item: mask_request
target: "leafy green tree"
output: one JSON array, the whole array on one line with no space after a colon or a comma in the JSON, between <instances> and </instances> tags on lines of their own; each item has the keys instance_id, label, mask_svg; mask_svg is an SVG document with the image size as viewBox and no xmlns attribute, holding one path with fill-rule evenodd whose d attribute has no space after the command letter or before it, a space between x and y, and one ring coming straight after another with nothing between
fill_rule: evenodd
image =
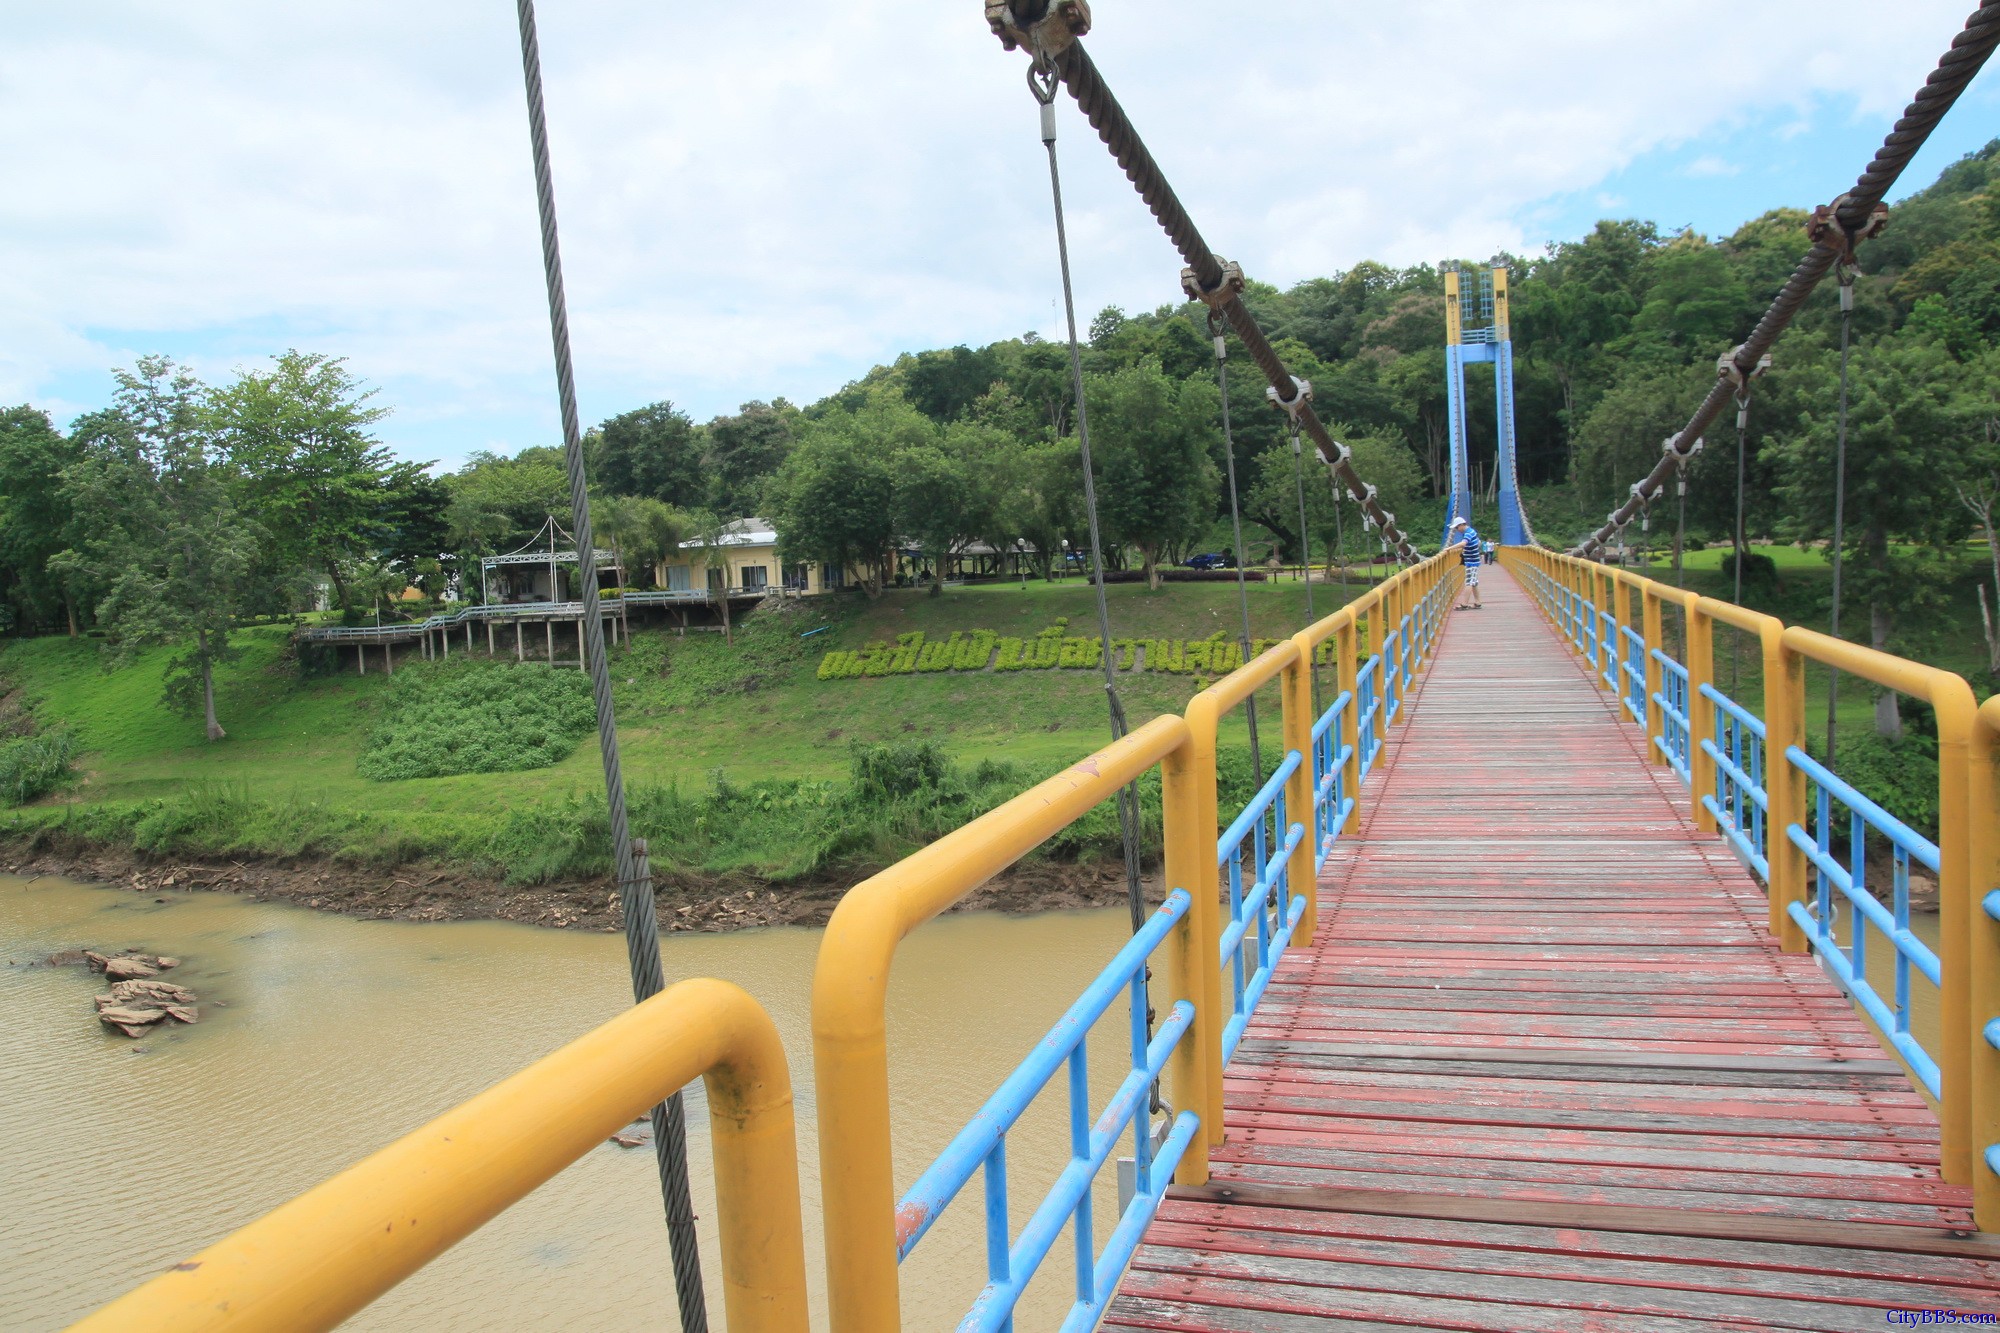
<instances>
[{"instance_id":1,"label":"leafy green tree","mask_svg":"<svg viewBox=\"0 0 2000 1333\"><path fill-rule=\"evenodd\" d=\"M597 535L610 544L630 583L635 569L650 581L653 569L669 554L678 551L681 542L688 539L690 521L689 516L650 496L606 496L593 500L593 523Z\"/></svg>"},{"instance_id":2,"label":"leafy green tree","mask_svg":"<svg viewBox=\"0 0 2000 1333\"><path fill-rule=\"evenodd\" d=\"M70 512L62 481L64 469L76 460L77 450L43 412L25 405L0 412L0 592L16 626L41 627L65 618L71 636L77 633L76 598L48 568L50 558L69 544Z\"/></svg>"},{"instance_id":3,"label":"leafy green tree","mask_svg":"<svg viewBox=\"0 0 2000 1333\"><path fill-rule=\"evenodd\" d=\"M764 508L764 484L779 472L794 446L798 413L781 398L772 403L754 402L744 404L735 417L716 417L707 426L707 451L704 462L709 481L709 507L737 517L749 517Z\"/></svg>"},{"instance_id":4,"label":"leafy green tree","mask_svg":"<svg viewBox=\"0 0 2000 1333\"><path fill-rule=\"evenodd\" d=\"M702 458L706 441L686 414L665 400L606 419L586 440L593 481L611 495L646 497L681 508L701 504L707 490Z\"/></svg>"},{"instance_id":5,"label":"leafy green tree","mask_svg":"<svg viewBox=\"0 0 2000 1333\"><path fill-rule=\"evenodd\" d=\"M842 413L815 423L789 457L767 491L785 559L860 568L862 588L871 599L880 595L896 533L895 475L889 460L905 443L894 438L896 425L916 433L915 443L929 443L932 430L929 422L897 399L894 407L865 407L861 413ZM870 423L887 429L887 439L870 431Z\"/></svg>"},{"instance_id":6,"label":"leafy green tree","mask_svg":"<svg viewBox=\"0 0 2000 1333\"><path fill-rule=\"evenodd\" d=\"M1245 514L1273 531L1287 557L1296 562L1303 554L1299 540L1299 500L1302 478L1308 529L1313 549L1331 570L1341 540L1354 541L1360 533L1361 511L1341 488L1338 492L1329 473L1306 444L1296 464L1289 442L1269 448L1256 459L1245 499ZM1407 514L1428 490L1423 470L1401 436L1387 432L1361 433L1335 422L1328 432L1351 449L1353 467L1368 483L1377 487L1377 497L1387 511Z\"/></svg>"},{"instance_id":7,"label":"leafy green tree","mask_svg":"<svg viewBox=\"0 0 2000 1333\"><path fill-rule=\"evenodd\" d=\"M240 506L262 518L277 561L327 575L344 612L352 617L353 603L343 576L343 562L374 549L385 532L382 519L398 469L390 453L368 431L388 411L369 404L375 394L347 371L344 359L292 350L275 357L270 371L242 371L231 384L213 392L209 406L216 442L234 474Z\"/></svg>"},{"instance_id":8,"label":"leafy green tree","mask_svg":"<svg viewBox=\"0 0 2000 1333\"><path fill-rule=\"evenodd\" d=\"M194 376L164 356L141 357L132 371L118 370L114 411L90 418L90 430L77 440L82 455L64 471L65 494L78 520L79 542L52 558L52 568L81 575L102 591L95 607L96 619L108 632L113 659L126 659L147 646L166 645L177 649L167 677L166 701L181 708L199 702L210 741L225 737L215 709L214 668L232 655L228 634L239 607L252 592L250 577L257 560L261 530L236 509L204 388Z\"/></svg>"},{"instance_id":9,"label":"leafy green tree","mask_svg":"<svg viewBox=\"0 0 2000 1333\"><path fill-rule=\"evenodd\" d=\"M445 514L449 539L462 560L515 549L538 532L551 514L567 514L569 505L568 479L559 449L533 446L510 458L482 451L475 453L459 471L442 479L450 498Z\"/></svg>"},{"instance_id":10,"label":"leafy green tree","mask_svg":"<svg viewBox=\"0 0 2000 1333\"><path fill-rule=\"evenodd\" d=\"M928 351L904 358L901 366L904 392L910 404L939 424L959 420L1001 378L996 357L988 350L976 352L962 345L943 351Z\"/></svg>"},{"instance_id":11,"label":"leafy green tree","mask_svg":"<svg viewBox=\"0 0 2000 1333\"><path fill-rule=\"evenodd\" d=\"M1970 526L1956 490L1966 479L1968 456L1987 419L2000 415L1991 380L1968 372L1935 340L1913 332L1863 347L1852 357L1843 555L1846 595L1869 610L1869 643L1880 650L1892 644L1900 617L1937 609L1948 555ZM1818 405L1803 414L1799 428L1779 445L1780 484L1796 537L1807 542L1828 540L1832 531L1835 472L1837 379L1835 359L1830 353L1796 369L1804 397ZM1894 694L1878 698L1877 730L1886 737L1901 734Z\"/></svg>"},{"instance_id":12,"label":"leafy green tree","mask_svg":"<svg viewBox=\"0 0 2000 1333\"><path fill-rule=\"evenodd\" d=\"M728 582L728 542L732 520L715 510L697 510L687 516L687 531L692 534L689 539L699 544L701 565L708 573L705 584L718 608L725 635L725 641L733 644Z\"/></svg>"},{"instance_id":13,"label":"leafy green tree","mask_svg":"<svg viewBox=\"0 0 2000 1333\"><path fill-rule=\"evenodd\" d=\"M1099 513L1112 539L1138 548L1149 587L1160 587L1160 557L1172 544L1198 538L1216 513L1217 470L1210 453L1218 446L1219 399L1213 384L1198 380L1175 383L1163 374L1156 363L1149 363L1086 380Z\"/></svg>"}]
</instances>

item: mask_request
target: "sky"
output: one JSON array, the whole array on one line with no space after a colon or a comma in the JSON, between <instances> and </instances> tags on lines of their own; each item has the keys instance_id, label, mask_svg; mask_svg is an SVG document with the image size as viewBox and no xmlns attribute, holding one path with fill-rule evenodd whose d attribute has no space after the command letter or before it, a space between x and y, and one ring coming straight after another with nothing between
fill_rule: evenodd
<instances>
[{"instance_id":1,"label":"sky","mask_svg":"<svg viewBox=\"0 0 2000 1333\"><path fill-rule=\"evenodd\" d=\"M515 16L502 0L349 0L339 5L0 0L0 162L0 404L35 403L63 423L110 400L112 368L165 352L215 382L289 347L343 356L392 412L377 432L400 456L457 467L471 452L560 443ZM1968 0L1768 0L1719 16L1707 2L1278 0L1219 9L1212 0L1097 0L1090 51L1215 250L1281 287L1373 259L1396 265L1536 251L1612 215L1720 234L1772 207L1822 204L1849 186L1971 8ZM1002 52L974 0L742 0L723 6L628 0L542 0L539 22L579 395L585 424L664 398L703 420L758 398L811 402L905 351L1062 330L1045 160L1020 54ZM1140 311L1178 300L1179 259L1066 97L1060 146L1081 318L1108 304ZM1906 194L2000 131L2000 75L1983 73L1898 186Z\"/></svg>"}]
</instances>

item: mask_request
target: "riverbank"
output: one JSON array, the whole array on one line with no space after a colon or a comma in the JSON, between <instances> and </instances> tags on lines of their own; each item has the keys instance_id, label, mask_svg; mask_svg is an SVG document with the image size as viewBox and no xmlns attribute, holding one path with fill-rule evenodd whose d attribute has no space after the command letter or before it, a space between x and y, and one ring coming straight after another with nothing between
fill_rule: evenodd
<instances>
[{"instance_id":1,"label":"riverbank","mask_svg":"<svg viewBox=\"0 0 2000 1333\"><path fill-rule=\"evenodd\" d=\"M595 879L524 886L422 862L381 870L329 860L278 861L222 858L158 858L119 848L32 849L18 843L0 843L0 871L30 879L56 877L153 896L169 891L211 890L363 919L427 922L494 920L554 929L615 932L624 924L610 883ZM763 927L824 925L843 893L868 876L861 873L773 882L748 875L656 875L656 899L662 931L713 933ZM1126 896L1121 862L1073 863L1042 861L1013 867L968 896L953 911L1028 914L1123 905Z\"/></svg>"}]
</instances>

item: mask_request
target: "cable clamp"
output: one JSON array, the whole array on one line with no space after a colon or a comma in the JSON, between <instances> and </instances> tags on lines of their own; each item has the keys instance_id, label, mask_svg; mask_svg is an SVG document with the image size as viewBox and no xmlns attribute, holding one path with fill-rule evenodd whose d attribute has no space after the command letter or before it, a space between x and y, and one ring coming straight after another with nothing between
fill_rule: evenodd
<instances>
[{"instance_id":1,"label":"cable clamp","mask_svg":"<svg viewBox=\"0 0 2000 1333\"><path fill-rule=\"evenodd\" d=\"M1889 212L1887 204L1877 202L1859 225L1849 229L1839 218L1840 211L1851 204L1851 195L1843 194L1829 204L1815 207L1806 224L1808 236L1814 245L1823 245L1835 251L1836 262L1844 266L1852 266L1856 263L1855 252L1858 244L1879 234L1887 223Z\"/></svg>"},{"instance_id":2,"label":"cable clamp","mask_svg":"<svg viewBox=\"0 0 2000 1333\"><path fill-rule=\"evenodd\" d=\"M1352 450L1342 442L1332 441L1333 446L1337 453L1337 457L1329 459L1324 447L1316 445L1316 454L1322 464L1330 468L1349 463L1352 457Z\"/></svg>"},{"instance_id":3,"label":"cable clamp","mask_svg":"<svg viewBox=\"0 0 2000 1333\"><path fill-rule=\"evenodd\" d=\"M1091 29L1091 15L1087 0L985 0L985 14L992 32L1009 51L1024 47L1036 55L1052 58L1061 54Z\"/></svg>"},{"instance_id":4,"label":"cable clamp","mask_svg":"<svg viewBox=\"0 0 2000 1333\"><path fill-rule=\"evenodd\" d=\"M1697 437L1685 451L1675 450L1675 442L1680 436L1674 435L1663 440L1662 453L1675 461L1679 471L1684 474L1694 458L1703 452L1705 445L1705 437Z\"/></svg>"},{"instance_id":5,"label":"cable clamp","mask_svg":"<svg viewBox=\"0 0 2000 1333\"><path fill-rule=\"evenodd\" d=\"M1239 263L1217 259L1221 269L1221 277L1214 288L1203 288L1193 267L1184 267L1181 273L1181 285L1189 301L1205 303L1213 310L1219 310L1237 297L1246 289L1246 279Z\"/></svg>"},{"instance_id":6,"label":"cable clamp","mask_svg":"<svg viewBox=\"0 0 2000 1333\"><path fill-rule=\"evenodd\" d=\"M1718 378L1728 380L1734 388L1739 399L1747 393L1749 380L1760 377L1771 369L1772 358L1769 352L1760 357L1754 367L1746 374L1741 367L1738 358L1743 349L1742 344L1718 358L1717 367Z\"/></svg>"},{"instance_id":7,"label":"cable clamp","mask_svg":"<svg viewBox=\"0 0 2000 1333\"><path fill-rule=\"evenodd\" d=\"M1294 396L1288 401L1279 395L1278 387L1274 385L1267 388L1266 395L1269 401L1287 414L1296 425L1300 415L1313 396L1313 387L1309 381L1293 376L1292 381L1294 388Z\"/></svg>"}]
</instances>

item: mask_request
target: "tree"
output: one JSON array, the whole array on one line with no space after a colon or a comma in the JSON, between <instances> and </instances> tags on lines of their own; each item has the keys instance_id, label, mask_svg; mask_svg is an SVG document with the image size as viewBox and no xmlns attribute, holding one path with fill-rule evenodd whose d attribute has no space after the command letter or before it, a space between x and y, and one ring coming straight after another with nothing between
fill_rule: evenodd
<instances>
[{"instance_id":1,"label":"tree","mask_svg":"<svg viewBox=\"0 0 2000 1333\"><path fill-rule=\"evenodd\" d=\"M1112 539L1139 549L1148 586L1158 589L1160 556L1172 543L1196 538L1215 517L1218 473L1210 455L1216 444L1219 401L1215 387L1202 380L1173 383L1150 361L1132 368L1090 378L1086 383L1100 516Z\"/></svg>"},{"instance_id":2,"label":"tree","mask_svg":"<svg viewBox=\"0 0 2000 1333\"><path fill-rule=\"evenodd\" d=\"M70 543L70 512L62 484L63 470L76 460L76 449L43 412L25 405L0 412L0 593L14 625L39 627L64 618L72 637L78 632L75 595L49 570L49 559Z\"/></svg>"},{"instance_id":3,"label":"tree","mask_svg":"<svg viewBox=\"0 0 2000 1333\"><path fill-rule=\"evenodd\" d=\"M1296 464L1289 443L1271 446L1254 461L1244 513L1271 530L1293 560L1303 556L1298 538L1299 478L1302 473L1308 534L1331 571L1338 547L1350 525L1359 530L1362 512L1309 449ZM1335 422L1328 432L1351 449L1353 467L1367 483L1376 487L1378 501L1391 513L1420 501L1427 489L1423 470L1403 438L1386 432L1361 434Z\"/></svg>"},{"instance_id":4,"label":"tree","mask_svg":"<svg viewBox=\"0 0 2000 1333\"><path fill-rule=\"evenodd\" d=\"M881 595L901 516L896 499L896 474L903 458L913 450L938 447L939 433L936 424L912 407L895 387L877 385L856 400L808 423L803 437L768 490L772 512L785 558L861 568L863 591L871 598Z\"/></svg>"},{"instance_id":5,"label":"tree","mask_svg":"<svg viewBox=\"0 0 2000 1333\"><path fill-rule=\"evenodd\" d=\"M895 460L895 497L897 536L915 542L931 568L931 596L942 594L945 570L951 559L988 526L994 511L989 495L974 487L973 478L977 460L990 455L1003 455L1012 444L1004 434L990 427L960 423L951 428L940 445L921 444L905 449Z\"/></svg>"},{"instance_id":6,"label":"tree","mask_svg":"<svg viewBox=\"0 0 2000 1333\"><path fill-rule=\"evenodd\" d=\"M1996 626L1996 616L2000 614L2000 524L1995 521L2000 518L2000 418L1988 418L1981 424L1966 470L1966 479L1954 485L1961 504L1977 520L1979 531L1986 544L1993 597L1989 608L1985 584L1979 585L1979 600L1990 675L2000 676L2000 626Z\"/></svg>"},{"instance_id":7,"label":"tree","mask_svg":"<svg viewBox=\"0 0 2000 1333\"><path fill-rule=\"evenodd\" d=\"M715 510L698 510L687 517L687 529L699 545L702 565L708 573L705 583L718 607L727 642L733 643L728 583L728 539L732 521Z\"/></svg>"},{"instance_id":8,"label":"tree","mask_svg":"<svg viewBox=\"0 0 2000 1333\"><path fill-rule=\"evenodd\" d=\"M184 708L198 696L210 741L224 738L215 705L214 667L230 657L229 628L248 593L261 533L234 505L205 392L193 375L163 356L142 357L131 371L114 372L119 385L113 412L98 414L79 443L82 455L64 471L64 491L77 518L81 541L51 559L53 568L82 575L101 590L94 612L109 634L113 659L125 659L147 646L166 645L179 649L169 669L166 700Z\"/></svg>"},{"instance_id":9,"label":"tree","mask_svg":"<svg viewBox=\"0 0 2000 1333\"><path fill-rule=\"evenodd\" d=\"M654 498L643 496L608 496L593 500L594 527L597 535L609 542L630 582L632 569L642 570L648 575L666 556L677 551L682 541L687 540L691 524L689 516Z\"/></svg>"},{"instance_id":10,"label":"tree","mask_svg":"<svg viewBox=\"0 0 2000 1333\"><path fill-rule=\"evenodd\" d=\"M1955 487L1962 479L1967 437L1985 418L2000 414L1989 383L1970 376L1937 341L1912 332L1865 346L1852 358L1843 561L1847 594L1869 607L1870 645L1885 650L1895 633L1899 614L1936 609L1949 545L1963 537L1966 525ZM1780 447L1781 487L1798 539L1815 542L1829 538L1833 523L1837 383L1834 357L1824 355L1796 369L1801 396L1816 404ZM1902 731L1894 694L1884 693L1877 700L1877 730L1892 738Z\"/></svg>"},{"instance_id":11,"label":"tree","mask_svg":"<svg viewBox=\"0 0 2000 1333\"><path fill-rule=\"evenodd\" d=\"M665 400L606 419L586 441L594 481L611 495L647 497L681 509L702 503L706 490L702 456L706 444L689 417Z\"/></svg>"},{"instance_id":12,"label":"tree","mask_svg":"<svg viewBox=\"0 0 2000 1333\"><path fill-rule=\"evenodd\" d=\"M270 372L241 371L233 383L212 393L209 405L217 445L232 469L240 506L261 516L272 543L272 554L281 563L327 574L344 613L352 618L353 608L342 570L343 561L374 550L385 530L382 521L389 488L400 473L389 452L367 430L388 411L368 405L374 394L346 371L344 359L290 350L276 357Z\"/></svg>"},{"instance_id":13,"label":"tree","mask_svg":"<svg viewBox=\"0 0 2000 1333\"><path fill-rule=\"evenodd\" d=\"M746 517L765 507L763 489L767 480L778 473L793 448L797 411L780 398L773 403L753 402L742 405L737 416L716 418L708 424L705 466L708 473L709 507L736 517Z\"/></svg>"}]
</instances>

